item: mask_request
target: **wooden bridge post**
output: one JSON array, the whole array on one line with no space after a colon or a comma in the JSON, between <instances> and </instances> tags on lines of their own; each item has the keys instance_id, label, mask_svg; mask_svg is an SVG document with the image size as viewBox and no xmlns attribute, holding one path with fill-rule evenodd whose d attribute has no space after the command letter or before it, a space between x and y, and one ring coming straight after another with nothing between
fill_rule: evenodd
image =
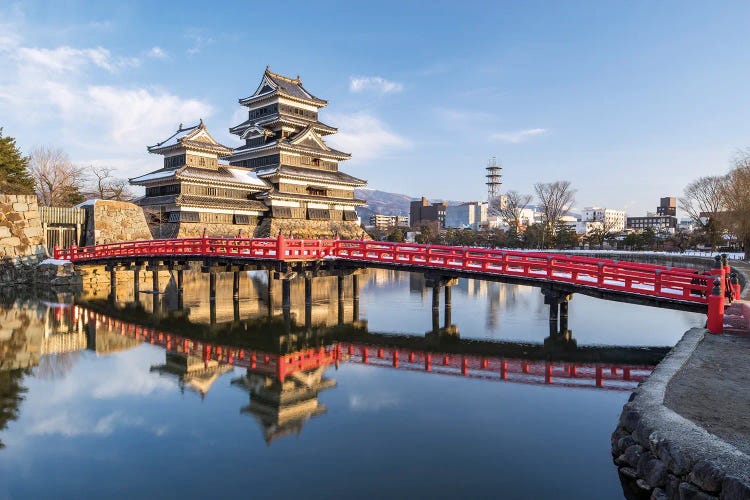
<instances>
[{"instance_id":1,"label":"wooden bridge post","mask_svg":"<svg viewBox=\"0 0 750 500\"><path fill-rule=\"evenodd\" d=\"M235 299L239 299L240 283L240 272L238 271L234 271L233 274L233 298Z\"/></svg>"},{"instance_id":2,"label":"wooden bridge post","mask_svg":"<svg viewBox=\"0 0 750 500\"><path fill-rule=\"evenodd\" d=\"M267 303L267 312L269 319L273 314L274 305L273 298L273 284L274 280L273 276L273 272L269 270L267 278L267 297L266 295Z\"/></svg>"},{"instance_id":3,"label":"wooden bridge post","mask_svg":"<svg viewBox=\"0 0 750 500\"><path fill-rule=\"evenodd\" d=\"M306 276L304 282L305 280L305 287L304 291L305 297L305 327L309 329L311 327L312 305L312 278Z\"/></svg>"},{"instance_id":4,"label":"wooden bridge post","mask_svg":"<svg viewBox=\"0 0 750 500\"><path fill-rule=\"evenodd\" d=\"M337 291L338 313L338 324L340 325L344 323L344 276L340 275L337 278Z\"/></svg>"},{"instance_id":5,"label":"wooden bridge post","mask_svg":"<svg viewBox=\"0 0 750 500\"><path fill-rule=\"evenodd\" d=\"M140 273L141 267L137 262L133 268L134 280L134 301L139 304L140 300L140 285L139 281L140 277Z\"/></svg>"},{"instance_id":6,"label":"wooden bridge post","mask_svg":"<svg viewBox=\"0 0 750 500\"><path fill-rule=\"evenodd\" d=\"M440 285L439 281L435 281L432 287L432 331L436 333L439 329L439 319L440 289Z\"/></svg>"},{"instance_id":7,"label":"wooden bridge post","mask_svg":"<svg viewBox=\"0 0 750 500\"><path fill-rule=\"evenodd\" d=\"M444 328L450 328L452 321L452 292L452 287L446 284L444 291Z\"/></svg>"},{"instance_id":8,"label":"wooden bridge post","mask_svg":"<svg viewBox=\"0 0 750 500\"><path fill-rule=\"evenodd\" d=\"M355 322L359 320L359 275L353 273L352 277L353 297L353 321Z\"/></svg>"},{"instance_id":9,"label":"wooden bridge post","mask_svg":"<svg viewBox=\"0 0 750 500\"><path fill-rule=\"evenodd\" d=\"M184 290L184 272L182 268L179 268L177 272L177 288L178 294L182 295Z\"/></svg>"},{"instance_id":10,"label":"wooden bridge post","mask_svg":"<svg viewBox=\"0 0 750 500\"><path fill-rule=\"evenodd\" d=\"M109 267L110 277L110 301L115 302L117 294L117 280L116 269L113 265Z\"/></svg>"},{"instance_id":11,"label":"wooden bridge post","mask_svg":"<svg viewBox=\"0 0 750 500\"><path fill-rule=\"evenodd\" d=\"M289 331L291 327L291 280L288 278L282 278L282 306L283 318L286 330Z\"/></svg>"},{"instance_id":12,"label":"wooden bridge post","mask_svg":"<svg viewBox=\"0 0 750 500\"><path fill-rule=\"evenodd\" d=\"M568 330L568 317L569 299L567 300L563 300L559 305L559 327L561 332Z\"/></svg>"},{"instance_id":13,"label":"wooden bridge post","mask_svg":"<svg viewBox=\"0 0 750 500\"><path fill-rule=\"evenodd\" d=\"M155 295L159 295L158 294L160 290L159 279L159 269L160 267L158 261L152 261L149 263L149 267L152 273L152 290Z\"/></svg>"},{"instance_id":14,"label":"wooden bridge post","mask_svg":"<svg viewBox=\"0 0 750 500\"><path fill-rule=\"evenodd\" d=\"M213 268L209 270L209 299L212 303L216 301L216 289L217 273Z\"/></svg>"}]
</instances>

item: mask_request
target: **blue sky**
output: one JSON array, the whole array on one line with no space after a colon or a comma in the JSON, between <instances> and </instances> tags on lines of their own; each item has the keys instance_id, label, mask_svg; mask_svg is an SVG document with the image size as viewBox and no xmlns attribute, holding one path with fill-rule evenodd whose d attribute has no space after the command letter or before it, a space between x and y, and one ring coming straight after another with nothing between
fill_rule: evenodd
<instances>
[{"instance_id":1,"label":"blue sky","mask_svg":"<svg viewBox=\"0 0 750 500\"><path fill-rule=\"evenodd\" d=\"M417 196L463 200L485 198L484 165L493 154L504 164L504 188L532 192L534 182L568 179L577 190L577 206L598 205L626 209L632 216L654 209L661 195L679 195L686 183L700 175L725 173L736 150L750 145L749 95L750 57L745 34L750 2L323 2L283 2L271 7L259 2L81 2L0 2L0 125L27 151L40 144L62 147L75 162L114 166L121 176L132 176L160 167L160 158L146 153L145 146L167 138L180 122L189 123L203 117L215 137L229 146L240 144L227 130L245 116L236 100L253 92L266 65L283 74L300 75L309 91L329 101L320 118L341 131L327 142L352 153L354 159L341 165L346 172L369 180L370 187Z\"/></svg>"}]
</instances>

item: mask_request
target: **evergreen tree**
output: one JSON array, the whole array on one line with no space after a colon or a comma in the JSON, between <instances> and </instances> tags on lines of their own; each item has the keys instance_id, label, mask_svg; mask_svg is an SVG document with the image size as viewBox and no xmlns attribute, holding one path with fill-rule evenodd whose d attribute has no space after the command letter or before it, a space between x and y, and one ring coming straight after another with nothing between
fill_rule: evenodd
<instances>
[{"instance_id":1,"label":"evergreen tree","mask_svg":"<svg viewBox=\"0 0 750 500\"><path fill-rule=\"evenodd\" d=\"M28 171L29 158L22 155L15 142L14 138L9 136L3 137L2 130L0 127L0 193L7 194L34 194L35 190L34 180L30 175Z\"/></svg>"}]
</instances>

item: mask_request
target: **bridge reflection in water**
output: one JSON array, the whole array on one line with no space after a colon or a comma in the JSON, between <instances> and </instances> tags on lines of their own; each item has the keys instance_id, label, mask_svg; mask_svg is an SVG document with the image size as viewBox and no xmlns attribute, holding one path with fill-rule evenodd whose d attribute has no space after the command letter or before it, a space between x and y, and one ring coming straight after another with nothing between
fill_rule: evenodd
<instances>
[{"instance_id":1,"label":"bridge reflection in water","mask_svg":"<svg viewBox=\"0 0 750 500\"><path fill-rule=\"evenodd\" d=\"M231 383L249 393L249 404L240 410L258 420L267 443L280 436L300 432L307 419L326 412L326 406L318 401L318 393L337 384L324 376L330 365L357 364L378 368L515 383L622 391L632 391L669 349L649 347L577 346L567 325L567 308L560 308L559 297L546 301L550 307L550 327L543 342L537 343L461 339L458 327L451 323L451 284L441 283L444 288L444 325L439 322L439 287L427 280L422 291L433 289L432 329L425 333L395 335L369 331L367 322L359 318L359 277L346 283L340 277L318 278L314 288L311 280L284 280L284 286L257 274L241 276L251 298L241 304L237 293L231 301L202 302L192 294L200 295L205 284L201 279L189 281L180 294L171 281L164 293L152 295L151 301L141 301L132 296L97 298L95 290L68 304L35 305L39 332L29 336L25 352L36 352L38 357L10 363L11 350L1 352L0 371L38 365L40 357L90 348L102 354L130 348L143 342L164 348L165 362L150 368L154 373L177 378L181 390L190 389L204 397L218 378L238 367L246 371Z\"/></svg>"}]
</instances>

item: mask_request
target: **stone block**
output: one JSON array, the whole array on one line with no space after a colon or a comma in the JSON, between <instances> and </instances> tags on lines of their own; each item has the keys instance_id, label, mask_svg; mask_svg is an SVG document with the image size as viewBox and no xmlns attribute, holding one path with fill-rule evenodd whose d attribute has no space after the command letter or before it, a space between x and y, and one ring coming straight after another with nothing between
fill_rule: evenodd
<instances>
[{"instance_id":1,"label":"stone block","mask_svg":"<svg viewBox=\"0 0 750 500\"><path fill-rule=\"evenodd\" d=\"M42 236L43 235L43 231L41 227L28 227L24 232L28 238L38 238Z\"/></svg>"},{"instance_id":2,"label":"stone block","mask_svg":"<svg viewBox=\"0 0 750 500\"><path fill-rule=\"evenodd\" d=\"M684 482L679 484L679 496L680 500L718 500L718 497L709 494L702 491L695 486L689 483Z\"/></svg>"},{"instance_id":3,"label":"stone block","mask_svg":"<svg viewBox=\"0 0 750 500\"><path fill-rule=\"evenodd\" d=\"M21 244L21 242L20 238L13 236L9 237L8 237L0 239L0 246L5 247L15 247Z\"/></svg>"},{"instance_id":4,"label":"stone block","mask_svg":"<svg viewBox=\"0 0 750 500\"><path fill-rule=\"evenodd\" d=\"M722 483L721 498L728 500L738 500L742 499L745 500L750 499L750 485L748 482L740 480L739 478L732 476L726 476Z\"/></svg>"},{"instance_id":5,"label":"stone block","mask_svg":"<svg viewBox=\"0 0 750 500\"><path fill-rule=\"evenodd\" d=\"M7 238L11 236L11 232L9 227L0 226L0 240Z\"/></svg>"},{"instance_id":6,"label":"stone block","mask_svg":"<svg viewBox=\"0 0 750 500\"><path fill-rule=\"evenodd\" d=\"M12 205L14 211L19 212L24 212L28 211L29 208L27 204L23 202L17 202Z\"/></svg>"},{"instance_id":7,"label":"stone block","mask_svg":"<svg viewBox=\"0 0 750 500\"><path fill-rule=\"evenodd\" d=\"M25 219L24 218L23 215L17 212L11 212L6 215L6 219L11 222L17 222Z\"/></svg>"},{"instance_id":8,"label":"stone block","mask_svg":"<svg viewBox=\"0 0 750 500\"><path fill-rule=\"evenodd\" d=\"M719 467L709 461L701 460L696 463L688 476L688 479L703 490L709 492L717 492L721 490L722 484L725 474Z\"/></svg>"},{"instance_id":9,"label":"stone block","mask_svg":"<svg viewBox=\"0 0 750 500\"><path fill-rule=\"evenodd\" d=\"M629 446L624 453L625 459L632 467L636 467L640 458L644 452L644 448L637 444Z\"/></svg>"}]
</instances>

